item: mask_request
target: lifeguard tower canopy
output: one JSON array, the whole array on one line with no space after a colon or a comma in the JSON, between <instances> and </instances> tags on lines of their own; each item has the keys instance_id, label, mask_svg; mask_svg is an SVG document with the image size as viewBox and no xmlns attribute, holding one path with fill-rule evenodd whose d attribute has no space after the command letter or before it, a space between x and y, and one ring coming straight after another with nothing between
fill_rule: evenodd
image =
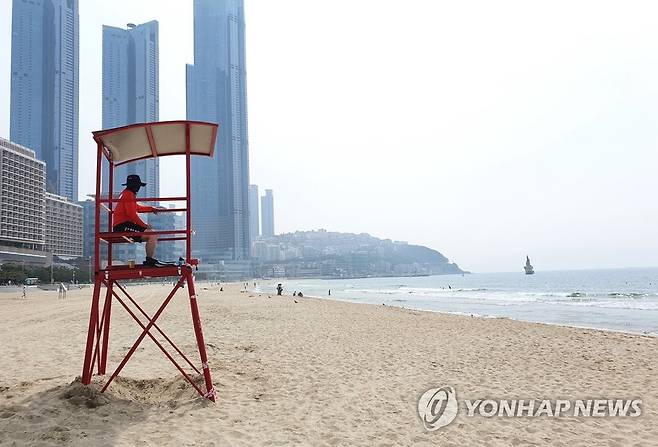
<instances>
[{"instance_id":1,"label":"lifeguard tower canopy","mask_svg":"<svg viewBox=\"0 0 658 447\"><path fill-rule=\"evenodd\" d=\"M213 156L218 125L213 123L194 121L160 121L162 122L142 123L93 132L94 140L102 146L105 156L117 166L129 162L150 158L171 155L185 155L188 146L190 155Z\"/></svg>"},{"instance_id":2,"label":"lifeguard tower canopy","mask_svg":"<svg viewBox=\"0 0 658 447\"><path fill-rule=\"evenodd\" d=\"M218 124L195 121L166 121L160 122L142 123L93 132L93 137L97 145L96 193L95 197L94 284L82 377L82 384L89 385L95 370L100 376L105 375L108 356L112 302L118 302L143 330L140 335L101 389L103 393L129 360L145 337L150 338L201 396L214 401L215 397L197 303L193 271L200 261L192 258L191 199L191 155L213 157ZM171 155L185 155L186 182L185 195L178 197L139 197L140 201L148 202L171 201L185 203L180 208L157 208L157 212L185 212L185 228L158 230L146 230L142 232L113 232L113 217L117 201L114 195L114 168L120 165L141 160ZM158 326L156 321L180 288L187 284L192 320L198 348L200 365L195 365ZM185 240L185 252L178 263L167 263L160 266L147 266L135 263L113 264L112 248L116 244L135 243L135 236L143 236L147 234L163 242ZM149 315L121 284L122 280L140 280L159 277L177 277L173 288L153 315ZM109 164L107 191L101 191L103 158ZM107 264L102 265L100 259L100 243L107 244ZM205 384L205 392L192 377L193 372L203 377ZM106 231L101 230L101 211L108 215ZM176 352L172 354L164 347L166 341ZM105 300L101 309L100 296L104 287ZM179 359L183 359L189 368L184 368ZM179 361L174 358L177 353Z\"/></svg>"}]
</instances>

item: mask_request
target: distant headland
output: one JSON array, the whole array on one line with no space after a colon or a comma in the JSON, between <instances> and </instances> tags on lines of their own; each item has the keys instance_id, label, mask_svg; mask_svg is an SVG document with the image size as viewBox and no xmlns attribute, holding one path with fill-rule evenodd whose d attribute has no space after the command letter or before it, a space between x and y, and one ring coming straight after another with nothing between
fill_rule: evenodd
<instances>
[{"instance_id":1,"label":"distant headland","mask_svg":"<svg viewBox=\"0 0 658 447\"><path fill-rule=\"evenodd\" d=\"M343 278L397 276L419 276L469 273L460 269L458 265L449 261L443 254L431 248L388 239L380 239L365 233L360 234L333 232L322 230L300 231L259 239L253 243L253 258L259 264L260 276L265 277L290 277Z\"/></svg>"}]
</instances>

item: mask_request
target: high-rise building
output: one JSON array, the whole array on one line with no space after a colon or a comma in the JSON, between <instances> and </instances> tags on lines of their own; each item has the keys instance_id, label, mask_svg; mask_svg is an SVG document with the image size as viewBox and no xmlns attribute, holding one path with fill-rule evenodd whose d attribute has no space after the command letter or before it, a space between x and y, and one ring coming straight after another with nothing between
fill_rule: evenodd
<instances>
[{"instance_id":1,"label":"high-rise building","mask_svg":"<svg viewBox=\"0 0 658 447\"><path fill-rule=\"evenodd\" d=\"M10 140L34 150L38 159L46 162L46 190L73 200L78 200L78 117L79 71L79 31L78 0L13 0L12 13L11 87L10 110Z\"/></svg>"},{"instance_id":2,"label":"high-rise building","mask_svg":"<svg viewBox=\"0 0 658 447\"><path fill-rule=\"evenodd\" d=\"M169 231L176 229L176 215L172 212L161 212L161 213L149 215L149 223L154 230ZM178 251L177 248L176 241L160 241L157 246L155 255L157 259L167 261L176 261L180 256L184 257L184 251Z\"/></svg>"},{"instance_id":3,"label":"high-rise building","mask_svg":"<svg viewBox=\"0 0 658 447\"><path fill-rule=\"evenodd\" d=\"M159 117L159 52L158 21L151 21L140 25L128 24L126 29L108 26L103 26L103 81L102 124L104 129L123 126L135 123L157 121ZM139 191L139 197L159 197L159 158L151 158L116 167L114 171L113 188L115 195L123 190L127 175L138 174L146 186ZM113 248L113 260L120 261L137 260L145 256L143 244L115 244ZM103 163L103 192L107 193L109 172L107 163ZM147 221L153 216L147 215L143 219Z\"/></svg>"},{"instance_id":4,"label":"high-rise building","mask_svg":"<svg viewBox=\"0 0 658 447\"><path fill-rule=\"evenodd\" d=\"M139 25L129 24L127 29L108 26L103 26L103 47L102 124L104 129L123 126L135 123L157 121L159 117L159 66L158 21L152 21ZM140 190L141 197L159 197L159 159L153 158L126 164L115 168L113 187L115 193L122 191L127 175L137 173L147 186ZM108 165L103 163L103 191L107 193Z\"/></svg>"},{"instance_id":5,"label":"high-rise building","mask_svg":"<svg viewBox=\"0 0 658 447\"><path fill-rule=\"evenodd\" d=\"M182 230L186 228L186 218L185 213L173 213L174 217L174 229L178 230ZM179 256L184 256L186 249L186 240L179 240L174 242L174 249ZM170 204L170 208L174 208L177 206L174 204Z\"/></svg>"},{"instance_id":6,"label":"high-rise building","mask_svg":"<svg viewBox=\"0 0 658 447\"><path fill-rule=\"evenodd\" d=\"M261 209L262 221L261 225L262 231L262 236L266 238L269 237L273 237L275 233L274 230L274 215L273 196L273 192L270 188L265 190L265 195L261 197Z\"/></svg>"},{"instance_id":7,"label":"high-rise building","mask_svg":"<svg viewBox=\"0 0 658 447\"><path fill-rule=\"evenodd\" d=\"M49 253L44 249L45 239L45 193L46 168L45 163L37 159L34 151L4 139L0 139L0 262L14 262L38 265L45 265L50 263Z\"/></svg>"},{"instance_id":8,"label":"high-rise building","mask_svg":"<svg viewBox=\"0 0 658 447\"><path fill-rule=\"evenodd\" d=\"M258 185L249 185L249 220L250 236L252 243L260 236L259 221L259 202Z\"/></svg>"},{"instance_id":9,"label":"high-rise building","mask_svg":"<svg viewBox=\"0 0 658 447\"><path fill-rule=\"evenodd\" d=\"M249 182L245 50L245 29L243 0L194 0L194 65L186 65L187 91L187 119L220 123L214 159L195 157L192 162L192 210L193 226L196 234L193 240L193 252L205 264L213 264L223 260L244 261L250 258L249 210L248 187Z\"/></svg>"},{"instance_id":10,"label":"high-rise building","mask_svg":"<svg viewBox=\"0 0 658 447\"><path fill-rule=\"evenodd\" d=\"M77 258L83 256L83 207L71 201L64 197L49 193L45 194L46 211L45 226L45 246L47 251L59 257L66 258Z\"/></svg>"},{"instance_id":11,"label":"high-rise building","mask_svg":"<svg viewBox=\"0 0 658 447\"><path fill-rule=\"evenodd\" d=\"M83 201L79 201L78 204L82 207L83 219L83 258L91 263L93 260L94 255L95 229L95 201L93 198ZM100 214L100 231L107 231L107 212L102 211ZM101 263L107 259L107 244L101 243L100 246Z\"/></svg>"}]
</instances>

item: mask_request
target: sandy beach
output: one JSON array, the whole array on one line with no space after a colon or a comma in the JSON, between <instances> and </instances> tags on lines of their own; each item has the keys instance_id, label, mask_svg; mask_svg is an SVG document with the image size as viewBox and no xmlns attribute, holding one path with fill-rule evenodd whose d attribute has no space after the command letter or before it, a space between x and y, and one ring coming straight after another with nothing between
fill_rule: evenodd
<instances>
[{"instance_id":1,"label":"sandy beach","mask_svg":"<svg viewBox=\"0 0 658 447\"><path fill-rule=\"evenodd\" d=\"M198 299L218 401L215 405L199 398L152 342L146 338L117 381L100 397L95 392L104 378L97 378L89 389L75 381L81 372L91 289L71 290L66 299L57 300L57 293L29 289L26 300L17 293L0 293L0 445L188 446L213 445L440 445L444 446L581 445L638 446L658 445L658 339L651 337L519 322L506 319L486 319L308 298L280 297L240 290L240 285L219 286L199 283ZM468 417L462 405L453 423L434 432L425 431L417 413L418 399L429 387L454 386L459 399L642 399L641 417ZM197 358L186 290L179 291L159 321L161 327L193 360ZM112 372L141 330L117 304L114 309L108 370ZM149 313L158 307L167 289L162 285L128 286Z\"/></svg>"}]
</instances>

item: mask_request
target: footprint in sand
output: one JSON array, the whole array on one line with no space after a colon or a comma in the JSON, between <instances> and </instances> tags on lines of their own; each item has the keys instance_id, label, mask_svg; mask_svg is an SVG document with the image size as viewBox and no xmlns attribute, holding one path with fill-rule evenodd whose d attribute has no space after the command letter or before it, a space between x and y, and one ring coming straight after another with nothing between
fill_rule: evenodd
<instances>
[{"instance_id":1,"label":"footprint in sand","mask_svg":"<svg viewBox=\"0 0 658 447\"><path fill-rule=\"evenodd\" d=\"M16 411L12 409L5 409L1 411L0 412L0 419L7 419L13 417L15 414L16 416Z\"/></svg>"}]
</instances>

